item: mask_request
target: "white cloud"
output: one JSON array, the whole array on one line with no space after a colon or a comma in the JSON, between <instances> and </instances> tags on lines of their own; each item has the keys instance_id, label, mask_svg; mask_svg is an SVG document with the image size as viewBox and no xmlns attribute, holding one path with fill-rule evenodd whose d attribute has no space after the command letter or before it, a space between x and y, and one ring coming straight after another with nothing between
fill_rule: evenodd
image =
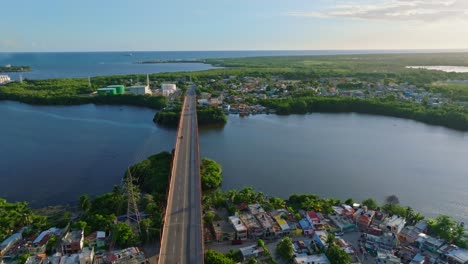
<instances>
[{"instance_id":1,"label":"white cloud","mask_svg":"<svg viewBox=\"0 0 468 264\"><path fill-rule=\"evenodd\" d=\"M320 18L327 17L335 17L350 18L370 20L414 21L423 21L427 22L436 21L448 21L457 20L468 21L467 12L468 14L468 0L384 0L378 4L366 5L355 3L356 4L337 5L322 12L289 12L284 15L288 16L305 17L316 17Z\"/></svg>"}]
</instances>

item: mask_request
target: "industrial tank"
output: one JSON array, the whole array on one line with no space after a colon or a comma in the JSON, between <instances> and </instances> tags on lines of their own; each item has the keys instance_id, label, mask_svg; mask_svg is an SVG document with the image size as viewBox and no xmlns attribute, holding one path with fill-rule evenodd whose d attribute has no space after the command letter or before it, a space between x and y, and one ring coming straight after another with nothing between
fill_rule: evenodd
<instances>
[{"instance_id":1,"label":"industrial tank","mask_svg":"<svg viewBox=\"0 0 468 264\"><path fill-rule=\"evenodd\" d=\"M124 94L125 92L125 86L123 85L111 85L106 87L110 88L114 88L116 89L116 93L119 94Z\"/></svg>"}]
</instances>

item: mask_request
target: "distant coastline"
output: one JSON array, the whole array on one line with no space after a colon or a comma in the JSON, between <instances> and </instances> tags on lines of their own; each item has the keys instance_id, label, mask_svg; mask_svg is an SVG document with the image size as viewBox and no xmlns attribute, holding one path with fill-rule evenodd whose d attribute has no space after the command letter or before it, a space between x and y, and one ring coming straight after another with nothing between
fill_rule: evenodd
<instances>
[{"instance_id":1,"label":"distant coastline","mask_svg":"<svg viewBox=\"0 0 468 264\"><path fill-rule=\"evenodd\" d=\"M31 71L31 67L29 66L19 66L8 65L4 66L0 66L0 72L6 73L7 72L27 72Z\"/></svg>"},{"instance_id":2,"label":"distant coastline","mask_svg":"<svg viewBox=\"0 0 468 264\"><path fill-rule=\"evenodd\" d=\"M136 64L152 64L169 63L202 63L207 64L205 60L197 59L191 59L187 60L181 59L177 59L173 60L154 60L138 61L133 63Z\"/></svg>"}]
</instances>

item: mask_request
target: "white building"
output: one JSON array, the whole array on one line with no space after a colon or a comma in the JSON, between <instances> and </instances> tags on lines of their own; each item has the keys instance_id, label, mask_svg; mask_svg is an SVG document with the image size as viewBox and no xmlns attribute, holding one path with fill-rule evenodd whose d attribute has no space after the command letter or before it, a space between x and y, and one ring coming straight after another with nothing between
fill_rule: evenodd
<instances>
[{"instance_id":1,"label":"white building","mask_svg":"<svg viewBox=\"0 0 468 264\"><path fill-rule=\"evenodd\" d=\"M5 84L11 81L10 77L7 75L0 75L0 85L3 84Z\"/></svg>"},{"instance_id":2,"label":"white building","mask_svg":"<svg viewBox=\"0 0 468 264\"><path fill-rule=\"evenodd\" d=\"M319 254L317 255L313 255L299 256L294 258L294 263L297 264L330 264L330 262L326 256L324 255L326 254Z\"/></svg>"},{"instance_id":3,"label":"white building","mask_svg":"<svg viewBox=\"0 0 468 264\"><path fill-rule=\"evenodd\" d=\"M148 85L144 86L145 85L139 85L137 86L131 86L126 88L127 92L131 94L138 95L152 94L150 89Z\"/></svg>"},{"instance_id":4,"label":"white building","mask_svg":"<svg viewBox=\"0 0 468 264\"><path fill-rule=\"evenodd\" d=\"M176 84L170 83L163 83L161 86L161 88L163 96L170 96L168 95L175 93L177 89Z\"/></svg>"},{"instance_id":5,"label":"white building","mask_svg":"<svg viewBox=\"0 0 468 264\"><path fill-rule=\"evenodd\" d=\"M244 240L247 239L247 229L242 222L239 217L235 216L231 216L230 215L229 220L232 224L236 232L236 239L240 240Z\"/></svg>"}]
</instances>

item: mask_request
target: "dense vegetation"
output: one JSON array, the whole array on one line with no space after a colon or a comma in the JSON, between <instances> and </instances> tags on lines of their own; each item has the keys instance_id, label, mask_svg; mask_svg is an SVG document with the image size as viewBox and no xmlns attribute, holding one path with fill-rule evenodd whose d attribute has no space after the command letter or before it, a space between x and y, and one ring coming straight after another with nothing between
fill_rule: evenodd
<instances>
[{"instance_id":1,"label":"dense vegetation","mask_svg":"<svg viewBox=\"0 0 468 264\"><path fill-rule=\"evenodd\" d=\"M217 107L209 106L203 107L197 107L197 111L198 125L202 126L205 125L223 125L227 122L227 118L223 111ZM160 125L171 127L177 127L179 123L181 109L180 105L172 108L159 111L155 114L153 121Z\"/></svg>"},{"instance_id":2,"label":"dense vegetation","mask_svg":"<svg viewBox=\"0 0 468 264\"><path fill-rule=\"evenodd\" d=\"M262 104L272 109L276 110L278 114L300 114L318 112L329 112L334 113L347 112L351 112L398 117L411 119L429 124L445 126L450 128L467 131L468 129L468 109L464 107L455 105L446 105L442 107L429 107L424 105L407 102L401 102L397 101L393 98L379 99L362 99L343 97L321 97L311 96L309 97L302 97L283 99L277 99L263 100Z\"/></svg>"},{"instance_id":3,"label":"dense vegetation","mask_svg":"<svg viewBox=\"0 0 468 264\"><path fill-rule=\"evenodd\" d=\"M0 72L26 72L31 70L30 66L13 66L13 65L8 67L4 66L0 66Z\"/></svg>"},{"instance_id":4,"label":"dense vegetation","mask_svg":"<svg viewBox=\"0 0 468 264\"><path fill-rule=\"evenodd\" d=\"M97 104L124 105L130 105L146 107L154 109L162 109L166 103L165 97L154 96L134 95L129 94L113 96L93 96L89 94L93 92L98 88L93 84L90 88L86 79L51 79L49 80L25 80L23 83L15 82L10 83L0 88L0 100L14 100L30 104L49 105L75 105L92 103Z\"/></svg>"},{"instance_id":5,"label":"dense vegetation","mask_svg":"<svg viewBox=\"0 0 468 264\"><path fill-rule=\"evenodd\" d=\"M408 82L412 84L423 86L439 80L444 81L448 79L468 79L468 73L448 73L440 71L434 71L418 69L409 69L405 66L424 66L441 65L468 66L468 53L438 53L436 54L387 54L353 55L315 56L289 56L267 57L234 58L222 59L208 59L207 62L216 66L233 67L244 69L260 69L276 73L281 73L285 78L300 79L311 79L323 77L356 77L363 81L376 81L391 78L401 82Z\"/></svg>"},{"instance_id":6,"label":"dense vegetation","mask_svg":"<svg viewBox=\"0 0 468 264\"><path fill-rule=\"evenodd\" d=\"M202 161L200 171L202 184L202 188L203 192L207 192L216 190L221 184L222 180L222 169L220 165L216 162L213 160L207 158L203 158Z\"/></svg>"},{"instance_id":7,"label":"dense vegetation","mask_svg":"<svg viewBox=\"0 0 468 264\"><path fill-rule=\"evenodd\" d=\"M35 214L26 202L22 202L10 203L5 200L0 198L0 243L6 238L19 229L19 228L30 225L30 230L28 230L28 233L33 233L38 231L46 225L46 218L42 216Z\"/></svg>"}]
</instances>

